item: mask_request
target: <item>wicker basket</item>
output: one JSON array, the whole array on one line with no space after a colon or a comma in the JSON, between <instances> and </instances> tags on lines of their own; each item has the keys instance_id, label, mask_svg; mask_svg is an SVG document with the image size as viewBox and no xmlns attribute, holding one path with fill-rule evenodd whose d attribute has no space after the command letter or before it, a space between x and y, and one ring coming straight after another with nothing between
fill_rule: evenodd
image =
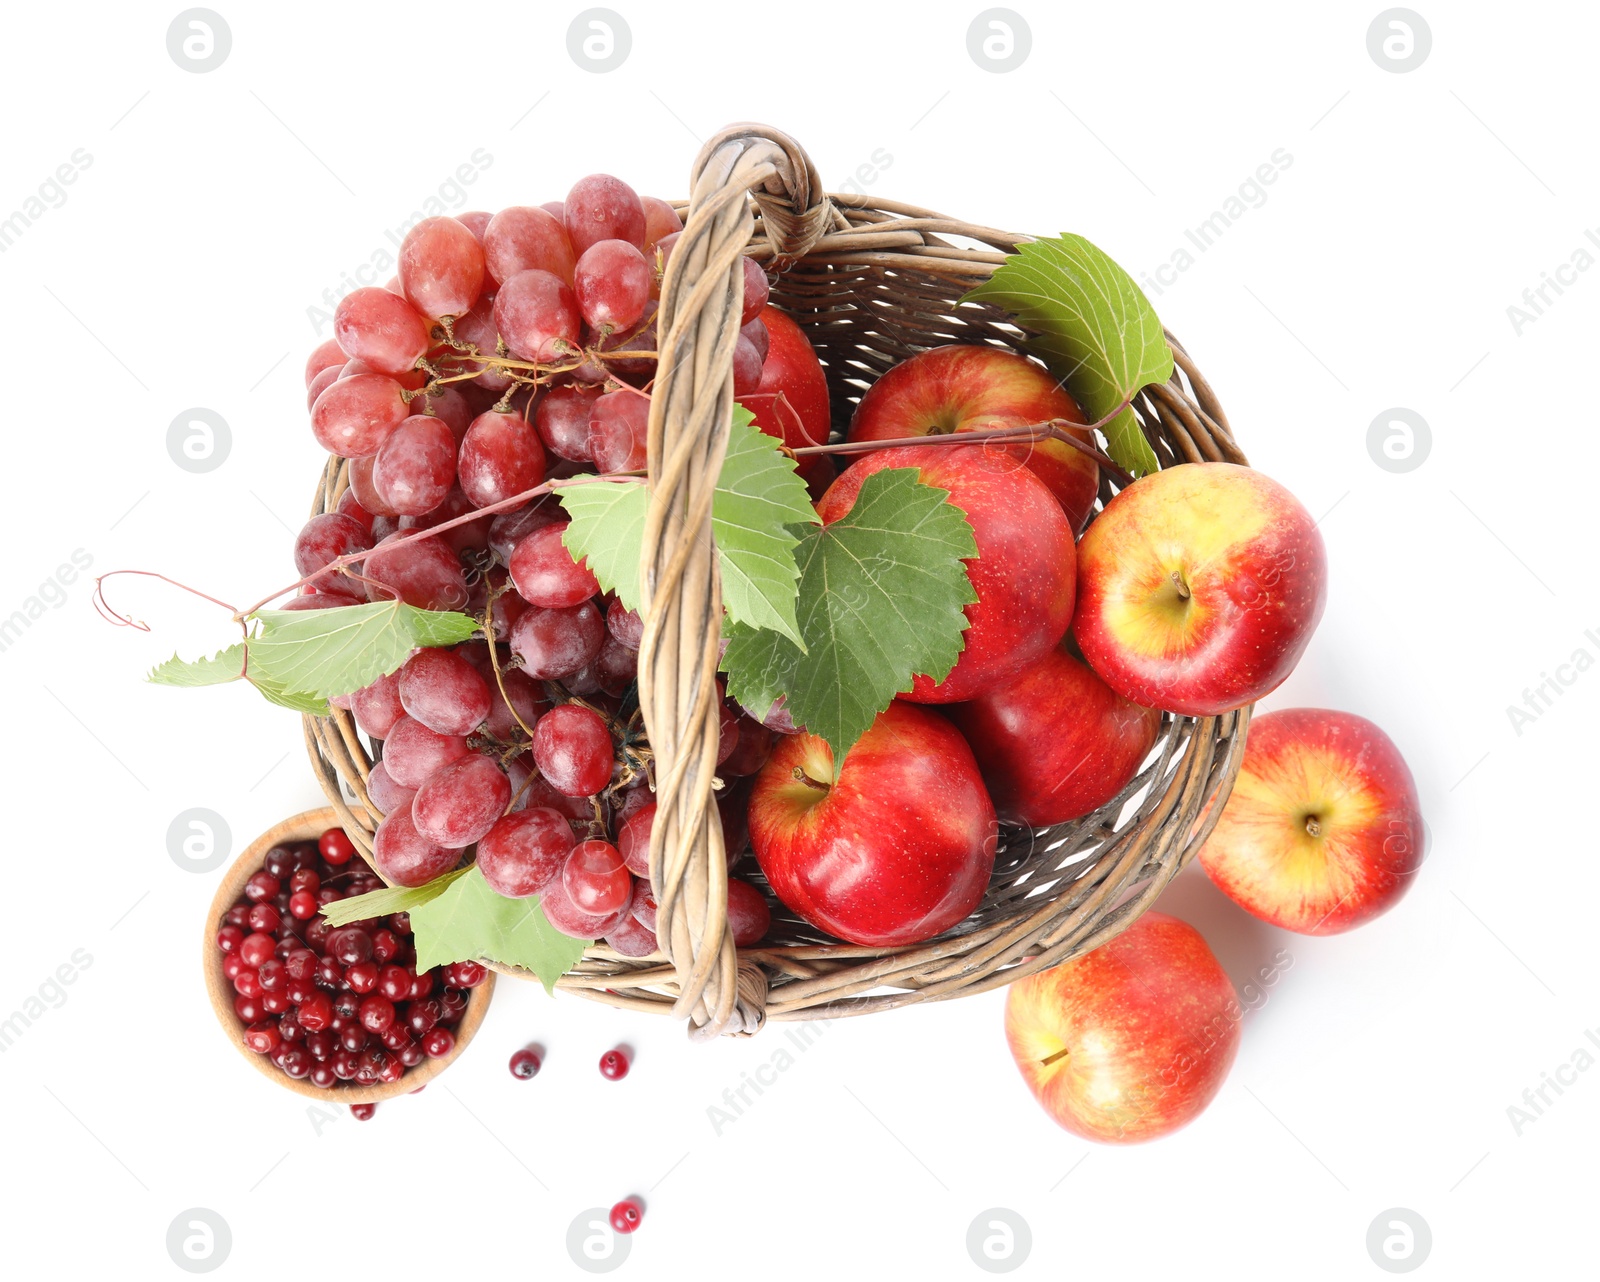
<instances>
[{"instance_id":1,"label":"wicker basket","mask_svg":"<svg viewBox=\"0 0 1600 1282\"><path fill-rule=\"evenodd\" d=\"M1119 933L1152 902L1203 842L1238 771L1250 709L1201 719L1168 715L1146 767L1117 798L1084 819L1042 830L1003 829L990 887L980 908L956 928L929 942L891 949L834 942L772 899L773 927L760 946L736 951L726 923L726 868L712 792L718 733L715 682L721 590L709 531L709 501L726 445L732 400L732 356L741 307L741 253L762 260L773 280L772 301L802 323L827 371L836 429L847 425L852 405L883 371L921 349L952 342L1016 346L1020 332L1004 312L958 301L1026 238L881 199L823 193L812 161L791 139L765 126L739 125L712 138L695 163L685 226L662 287L658 370L649 425L650 514L643 562L647 626L639 657L639 696L657 766L658 811L651 852L661 954L633 960L596 945L558 986L616 1006L688 1018L692 1036L755 1032L765 1019L804 1020L854 1015L985 991L1093 949ZM1215 395L1170 334L1177 369L1170 382L1143 388L1133 407L1163 466L1208 459L1244 463ZM364 786L373 758L347 712L305 720L306 744L325 791L358 845L370 850L372 829L350 804L371 808ZM330 459L313 510L330 510L346 484L340 459ZM766 889L751 861L742 874ZM1116 491L1102 479L1101 504Z\"/></svg>"}]
</instances>

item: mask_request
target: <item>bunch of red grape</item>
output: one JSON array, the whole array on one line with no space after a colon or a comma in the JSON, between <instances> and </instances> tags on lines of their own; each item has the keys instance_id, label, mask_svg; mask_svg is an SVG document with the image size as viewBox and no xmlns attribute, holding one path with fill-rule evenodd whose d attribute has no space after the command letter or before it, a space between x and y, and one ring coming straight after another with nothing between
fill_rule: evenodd
<instances>
[{"instance_id":1,"label":"bunch of red grape","mask_svg":"<svg viewBox=\"0 0 1600 1282\"><path fill-rule=\"evenodd\" d=\"M319 912L326 904L381 888L382 884L342 830L330 828L318 841L273 846L218 925L216 944L223 955L223 973L235 989L234 1010L243 1025L244 1046L268 1058L284 1075L327 1089L346 1081L360 1086L396 1082L425 1059L447 1057L456 1047L455 1028L468 1007L469 990L485 980L485 968L476 962L459 962L418 973L409 920L404 914L334 928Z\"/></svg>"},{"instance_id":2,"label":"bunch of red grape","mask_svg":"<svg viewBox=\"0 0 1600 1282\"><path fill-rule=\"evenodd\" d=\"M579 180L562 203L425 219L407 233L394 282L351 292L336 309L334 338L318 346L305 367L313 434L330 453L349 459L349 484L334 510L309 520L295 541L295 563L308 585L286 608L319 609L396 598L419 608L466 611L483 622L483 639L416 652L401 669L344 700L363 732L382 747L366 789L382 820L374 840L376 868L390 883L415 887L455 867L471 847L488 885L510 898L537 895L552 926L634 957L655 951L655 905L649 894L650 760L633 692L642 621L608 594L564 546L565 516L554 496L508 504L545 480L582 472L635 472L643 468L660 280L682 225L673 208L607 175ZM745 258L743 326L734 359L735 395L753 399L765 393L767 279L755 261ZM757 772L770 752L774 731L723 703L721 773L731 781ZM769 927L767 905L753 885L734 882L729 909L737 943L754 943ZM718 797L730 862L744 851L746 789L734 785ZM333 565L341 557L365 552L360 563ZM435 536L420 532L466 517Z\"/></svg>"}]
</instances>

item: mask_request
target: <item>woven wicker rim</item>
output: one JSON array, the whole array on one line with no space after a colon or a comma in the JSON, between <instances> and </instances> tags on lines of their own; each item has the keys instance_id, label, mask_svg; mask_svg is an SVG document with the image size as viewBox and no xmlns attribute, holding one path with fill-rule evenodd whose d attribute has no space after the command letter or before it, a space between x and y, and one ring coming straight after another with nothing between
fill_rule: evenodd
<instances>
[{"instance_id":1,"label":"woven wicker rim","mask_svg":"<svg viewBox=\"0 0 1600 1282\"><path fill-rule=\"evenodd\" d=\"M650 856L661 952L638 960L595 945L557 986L618 1007L686 1018L693 1037L755 1033L766 1019L804 1020L855 1015L990 990L1095 948L1120 932L1150 905L1208 836L1239 769L1250 709L1204 719L1165 715L1153 755L1122 793L1090 816L1048 829L1003 829L990 887L979 910L950 932L924 944L886 949L838 943L797 918L773 898L774 926L760 946L736 950L726 924L726 865L712 792L718 731L714 683L722 606L708 510L726 444L732 401L732 354L742 302L740 255L748 253L768 266L773 301L804 326L827 370L836 427L848 422L849 407L880 374L914 352L951 341L1017 348L1022 333L1003 311L958 300L1028 238L875 197L823 193L811 160L789 137L762 125L737 125L708 142L693 167L685 224L662 287L658 370L649 425L649 508L643 562L647 623L639 657L639 700L657 765L657 814ZM1170 332L1176 369L1170 381L1143 388L1132 407L1162 466L1211 460L1246 464L1216 396ZM365 785L374 759L348 712L304 720L307 749L326 794L356 843L370 852L372 827ZM312 512L331 510L347 484L341 459L326 466ZM767 890L751 859L739 874ZM1101 505L1116 491L1102 474Z\"/></svg>"},{"instance_id":2,"label":"woven wicker rim","mask_svg":"<svg viewBox=\"0 0 1600 1282\"><path fill-rule=\"evenodd\" d=\"M267 1056L250 1051L242 1041L245 1026L233 1008L234 988L223 972L224 955L216 946L217 925L241 894L245 883L261 866L267 852L278 844L313 841L328 829L343 824L349 832L352 819L363 832L366 815L343 808L329 807L308 811L281 821L255 839L237 858L223 878L208 909L202 941L202 965L208 998L219 1024L233 1046L261 1074L279 1086L304 1096L342 1105L380 1102L412 1092L431 1081L461 1054L477 1032L487 1014L496 978L492 973L470 993L469 1004L455 1030L456 1043L449 1056L426 1060L409 1069L398 1082L359 1086L344 1081L324 1090L306 1079L292 1079L271 1064Z\"/></svg>"}]
</instances>

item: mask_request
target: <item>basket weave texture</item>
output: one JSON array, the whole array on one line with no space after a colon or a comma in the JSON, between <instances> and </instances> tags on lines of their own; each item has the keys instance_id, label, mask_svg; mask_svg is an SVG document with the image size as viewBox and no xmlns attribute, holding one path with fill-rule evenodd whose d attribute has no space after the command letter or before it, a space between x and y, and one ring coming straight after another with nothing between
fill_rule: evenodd
<instances>
[{"instance_id":1,"label":"basket weave texture","mask_svg":"<svg viewBox=\"0 0 1600 1282\"><path fill-rule=\"evenodd\" d=\"M594 945L557 986L615 1006L685 1018L694 1037L755 1033L765 1021L842 1017L985 991L1092 950L1126 928L1200 848L1239 770L1250 708L1208 719L1166 715L1152 757L1118 797L1085 818L1044 829L1002 829L992 879L980 909L948 933L922 944L884 949L838 943L795 916L771 896L773 928L756 948L735 949L726 916L727 868L712 790L719 730L715 681L721 614L720 585L710 526L710 501L727 443L733 398L732 363L742 304L741 254L761 260L772 281L772 301L802 324L826 369L836 433L865 389L891 366L923 349L953 342L1018 348L1022 334L1006 313L959 300L1028 239L877 197L824 193L812 162L791 138L762 125L737 125L708 141L693 167L684 225L662 286L648 447L649 505L642 572L646 626L639 654L639 699L655 760L658 810L650 849L661 953L637 960ZM1162 466L1205 461L1245 462L1214 393L1170 333L1176 368L1171 381L1142 388L1132 407ZM374 810L364 787L375 756L347 712L305 720L306 748L326 794L359 847L370 853ZM331 458L318 488L312 513L331 510L347 484L342 459ZM750 857L739 874L767 889ZM1101 504L1116 492L1102 470Z\"/></svg>"}]
</instances>

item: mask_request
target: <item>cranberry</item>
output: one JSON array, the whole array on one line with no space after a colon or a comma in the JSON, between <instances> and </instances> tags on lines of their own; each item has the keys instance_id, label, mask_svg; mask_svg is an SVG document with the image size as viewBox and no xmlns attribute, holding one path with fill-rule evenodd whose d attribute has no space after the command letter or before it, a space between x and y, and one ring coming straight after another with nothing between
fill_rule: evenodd
<instances>
[{"instance_id":1,"label":"cranberry","mask_svg":"<svg viewBox=\"0 0 1600 1282\"><path fill-rule=\"evenodd\" d=\"M276 846L268 851L263 861L263 870L273 877L280 878L290 873L294 868L295 854L291 848L283 846Z\"/></svg>"},{"instance_id":2,"label":"cranberry","mask_svg":"<svg viewBox=\"0 0 1600 1282\"><path fill-rule=\"evenodd\" d=\"M392 1084L401 1080L405 1073L407 1067L396 1057L387 1062L379 1071L378 1077L380 1081L386 1084Z\"/></svg>"},{"instance_id":3,"label":"cranberry","mask_svg":"<svg viewBox=\"0 0 1600 1282\"><path fill-rule=\"evenodd\" d=\"M276 1020L260 1020L251 1023L245 1030L243 1037L244 1044L250 1050L259 1054L268 1054L279 1046L282 1040Z\"/></svg>"},{"instance_id":4,"label":"cranberry","mask_svg":"<svg viewBox=\"0 0 1600 1282\"><path fill-rule=\"evenodd\" d=\"M434 973L430 970L421 973L416 976L411 986L410 997L413 1001L427 998L432 993L434 985Z\"/></svg>"},{"instance_id":5,"label":"cranberry","mask_svg":"<svg viewBox=\"0 0 1600 1282\"><path fill-rule=\"evenodd\" d=\"M321 880L319 874L312 868L303 868L295 871L291 876L289 882L289 890L293 893L308 891L314 893L320 888Z\"/></svg>"},{"instance_id":6,"label":"cranberry","mask_svg":"<svg viewBox=\"0 0 1600 1282\"><path fill-rule=\"evenodd\" d=\"M299 1005L308 999L314 992L318 991L315 985L311 980L297 979L290 978L283 991L289 1002L294 1005Z\"/></svg>"},{"instance_id":7,"label":"cranberry","mask_svg":"<svg viewBox=\"0 0 1600 1282\"><path fill-rule=\"evenodd\" d=\"M273 904L260 903L253 906L249 913L248 922L251 930L271 934L276 933L282 923L282 914Z\"/></svg>"},{"instance_id":8,"label":"cranberry","mask_svg":"<svg viewBox=\"0 0 1600 1282\"><path fill-rule=\"evenodd\" d=\"M295 1045L284 1051L277 1063L285 1074L294 1079L304 1078L309 1072L313 1063L312 1058L303 1046Z\"/></svg>"},{"instance_id":9,"label":"cranberry","mask_svg":"<svg viewBox=\"0 0 1600 1282\"><path fill-rule=\"evenodd\" d=\"M338 1078L330 1064L320 1062L313 1064L308 1075L308 1079L313 1085L322 1089L329 1089L336 1085Z\"/></svg>"},{"instance_id":10,"label":"cranberry","mask_svg":"<svg viewBox=\"0 0 1600 1282\"><path fill-rule=\"evenodd\" d=\"M458 989L446 989L438 1000L441 1010L441 1022L456 1023L463 1016L470 1000L467 993Z\"/></svg>"},{"instance_id":11,"label":"cranberry","mask_svg":"<svg viewBox=\"0 0 1600 1282\"><path fill-rule=\"evenodd\" d=\"M395 1017L395 1008L392 1002L378 994L372 994L364 999L359 1008L359 1019L362 1026L372 1033L381 1034L393 1024Z\"/></svg>"},{"instance_id":12,"label":"cranberry","mask_svg":"<svg viewBox=\"0 0 1600 1282\"><path fill-rule=\"evenodd\" d=\"M240 942L238 954L248 967L254 968L273 957L276 949L276 942L268 935L258 931L247 936Z\"/></svg>"},{"instance_id":13,"label":"cranberry","mask_svg":"<svg viewBox=\"0 0 1600 1282\"><path fill-rule=\"evenodd\" d=\"M376 962L367 961L348 967L344 972L344 981L354 993L365 995L373 992L377 986L380 972Z\"/></svg>"},{"instance_id":14,"label":"cranberry","mask_svg":"<svg viewBox=\"0 0 1600 1282\"><path fill-rule=\"evenodd\" d=\"M263 1010L269 1014L277 1015L286 1012L294 1005L286 991L264 991L260 994L259 1001Z\"/></svg>"},{"instance_id":15,"label":"cranberry","mask_svg":"<svg viewBox=\"0 0 1600 1282\"><path fill-rule=\"evenodd\" d=\"M333 929L330 922L324 917L318 916L311 920L304 931L303 942L309 947L320 952L324 949L326 937L330 934Z\"/></svg>"},{"instance_id":16,"label":"cranberry","mask_svg":"<svg viewBox=\"0 0 1600 1282\"><path fill-rule=\"evenodd\" d=\"M329 1029L306 1033L303 1040L305 1045L316 1060L326 1060L339 1048L338 1036Z\"/></svg>"},{"instance_id":17,"label":"cranberry","mask_svg":"<svg viewBox=\"0 0 1600 1282\"><path fill-rule=\"evenodd\" d=\"M402 955L405 950L403 943L393 932L387 929L380 929L372 932L373 960L381 965L388 964Z\"/></svg>"},{"instance_id":18,"label":"cranberry","mask_svg":"<svg viewBox=\"0 0 1600 1282\"><path fill-rule=\"evenodd\" d=\"M326 993L318 991L306 1002L298 1006L298 1019L301 1026L309 1032L328 1028L331 1024L333 1016L332 1002Z\"/></svg>"},{"instance_id":19,"label":"cranberry","mask_svg":"<svg viewBox=\"0 0 1600 1282\"><path fill-rule=\"evenodd\" d=\"M456 988L473 988L482 983L486 977L487 969L476 961L458 961L443 968L442 979L446 986Z\"/></svg>"},{"instance_id":20,"label":"cranberry","mask_svg":"<svg viewBox=\"0 0 1600 1282\"><path fill-rule=\"evenodd\" d=\"M510 1058L509 1067L512 1075L520 1079L530 1079L539 1072L541 1065L541 1060L538 1054L531 1049L525 1048L515 1052Z\"/></svg>"},{"instance_id":21,"label":"cranberry","mask_svg":"<svg viewBox=\"0 0 1600 1282\"><path fill-rule=\"evenodd\" d=\"M436 1027L423 1038L422 1049L429 1058L441 1059L451 1054L455 1046L455 1036L448 1028Z\"/></svg>"},{"instance_id":22,"label":"cranberry","mask_svg":"<svg viewBox=\"0 0 1600 1282\"><path fill-rule=\"evenodd\" d=\"M414 1067L424 1061L425 1054L420 1044L413 1039L398 1050L397 1055L401 1063L407 1067Z\"/></svg>"},{"instance_id":23,"label":"cranberry","mask_svg":"<svg viewBox=\"0 0 1600 1282\"><path fill-rule=\"evenodd\" d=\"M225 924L217 933L216 941L218 949L224 953L233 953L245 937L245 932L239 925Z\"/></svg>"},{"instance_id":24,"label":"cranberry","mask_svg":"<svg viewBox=\"0 0 1600 1282\"><path fill-rule=\"evenodd\" d=\"M389 919L390 926L398 935L407 936L411 935L411 926L408 912L401 912L392 915Z\"/></svg>"},{"instance_id":25,"label":"cranberry","mask_svg":"<svg viewBox=\"0 0 1600 1282\"><path fill-rule=\"evenodd\" d=\"M405 1027L419 1038L429 1033L439 1023L440 1009L432 1001L423 1001L409 1003L404 1009L402 1018Z\"/></svg>"},{"instance_id":26,"label":"cranberry","mask_svg":"<svg viewBox=\"0 0 1600 1282\"><path fill-rule=\"evenodd\" d=\"M346 966L372 960L373 954L372 936L359 927L349 926L332 931L326 938L326 953Z\"/></svg>"},{"instance_id":27,"label":"cranberry","mask_svg":"<svg viewBox=\"0 0 1600 1282\"><path fill-rule=\"evenodd\" d=\"M371 1119L375 1114L377 1105L373 1103L360 1103L349 1106L352 1116L357 1120L365 1121Z\"/></svg>"},{"instance_id":28,"label":"cranberry","mask_svg":"<svg viewBox=\"0 0 1600 1282\"><path fill-rule=\"evenodd\" d=\"M397 1052L414 1043L411 1033L402 1023L396 1021L378 1035L380 1040L386 1049Z\"/></svg>"},{"instance_id":29,"label":"cranberry","mask_svg":"<svg viewBox=\"0 0 1600 1282\"><path fill-rule=\"evenodd\" d=\"M349 862L356 852L355 845L342 829L334 828L324 832L319 839L317 846L322 856L330 865L341 866Z\"/></svg>"},{"instance_id":30,"label":"cranberry","mask_svg":"<svg viewBox=\"0 0 1600 1282\"><path fill-rule=\"evenodd\" d=\"M282 991L289 978L283 962L275 957L261 963L257 970L258 980L262 991Z\"/></svg>"},{"instance_id":31,"label":"cranberry","mask_svg":"<svg viewBox=\"0 0 1600 1282\"><path fill-rule=\"evenodd\" d=\"M415 977L411 971L401 966L391 964L384 966L378 976L377 991L393 1002L407 1000L410 996Z\"/></svg>"},{"instance_id":32,"label":"cranberry","mask_svg":"<svg viewBox=\"0 0 1600 1282\"><path fill-rule=\"evenodd\" d=\"M630 1067L629 1057L623 1049L619 1048L608 1051L602 1055L599 1061L599 1068L602 1075L609 1080L620 1080L626 1076Z\"/></svg>"},{"instance_id":33,"label":"cranberry","mask_svg":"<svg viewBox=\"0 0 1600 1282\"><path fill-rule=\"evenodd\" d=\"M281 1037L287 1042L301 1040L305 1035L303 1027L300 1023L297 1012L292 1010L283 1015L279 1021L279 1029Z\"/></svg>"},{"instance_id":34,"label":"cranberry","mask_svg":"<svg viewBox=\"0 0 1600 1282\"><path fill-rule=\"evenodd\" d=\"M315 894L316 902L321 906L338 901L346 896L341 889L331 886L323 886Z\"/></svg>"},{"instance_id":35,"label":"cranberry","mask_svg":"<svg viewBox=\"0 0 1600 1282\"><path fill-rule=\"evenodd\" d=\"M270 900L279 893L281 885L279 878L263 870L252 875L247 881L244 888L244 896L253 902L259 903L264 900Z\"/></svg>"},{"instance_id":36,"label":"cranberry","mask_svg":"<svg viewBox=\"0 0 1600 1282\"><path fill-rule=\"evenodd\" d=\"M225 956L222 969L225 976L230 982L237 976L240 971L246 968L245 963L238 953L234 952Z\"/></svg>"},{"instance_id":37,"label":"cranberry","mask_svg":"<svg viewBox=\"0 0 1600 1282\"><path fill-rule=\"evenodd\" d=\"M238 927L245 930L248 925L249 902L241 901L229 909L224 918L225 924Z\"/></svg>"},{"instance_id":38,"label":"cranberry","mask_svg":"<svg viewBox=\"0 0 1600 1282\"><path fill-rule=\"evenodd\" d=\"M318 960L312 951L303 947L296 947L285 954L283 960L285 968L292 980L312 980L316 975Z\"/></svg>"},{"instance_id":39,"label":"cranberry","mask_svg":"<svg viewBox=\"0 0 1600 1282\"><path fill-rule=\"evenodd\" d=\"M360 1005L360 998L352 992L342 991L330 998L332 1011L334 1016L348 1021L355 1020L358 1016Z\"/></svg>"},{"instance_id":40,"label":"cranberry","mask_svg":"<svg viewBox=\"0 0 1600 1282\"><path fill-rule=\"evenodd\" d=\"M238 994L248 997L259 997L263 991L260 984L258 971L247 967L240 970L233 980L233 986Z\"/></svg>"},{"instance_id":41,"label":"cranberry","mask_svg":"<svg viewBox=\"0 0 1600 1282\"><path fill-rule=\"evenodd\" d=\"M306 921L316 915L319 905L316 894L307 890L300 890L291 895L288 906L289 913L295 920Z\"/></svg>"},{"instance_id":42,"label":"cranberry","mask_svg":"<svg viewBox=\"0 0 1600 1282\"><path fill-rule=\"evenodd\" d=\"M356 1060L353 1053L344 1049L340 1049L330 1058L329 1063L339 1081L349 1081L354 1077L356 1069Z\"/></svg>"},{"instance_id":43,"label":"cranberry","mask_svg":"<svg viewBox=\"0 0 1600 1282\"><path fill-rule=\"evenodd\" d=\"M631 1199L625 1199L614 1205L609 1216L611 1227L617 1233L630 1234L636 1230L642 1219L642 1208L638 1201Z\"/></svg>"}]
</instances>

